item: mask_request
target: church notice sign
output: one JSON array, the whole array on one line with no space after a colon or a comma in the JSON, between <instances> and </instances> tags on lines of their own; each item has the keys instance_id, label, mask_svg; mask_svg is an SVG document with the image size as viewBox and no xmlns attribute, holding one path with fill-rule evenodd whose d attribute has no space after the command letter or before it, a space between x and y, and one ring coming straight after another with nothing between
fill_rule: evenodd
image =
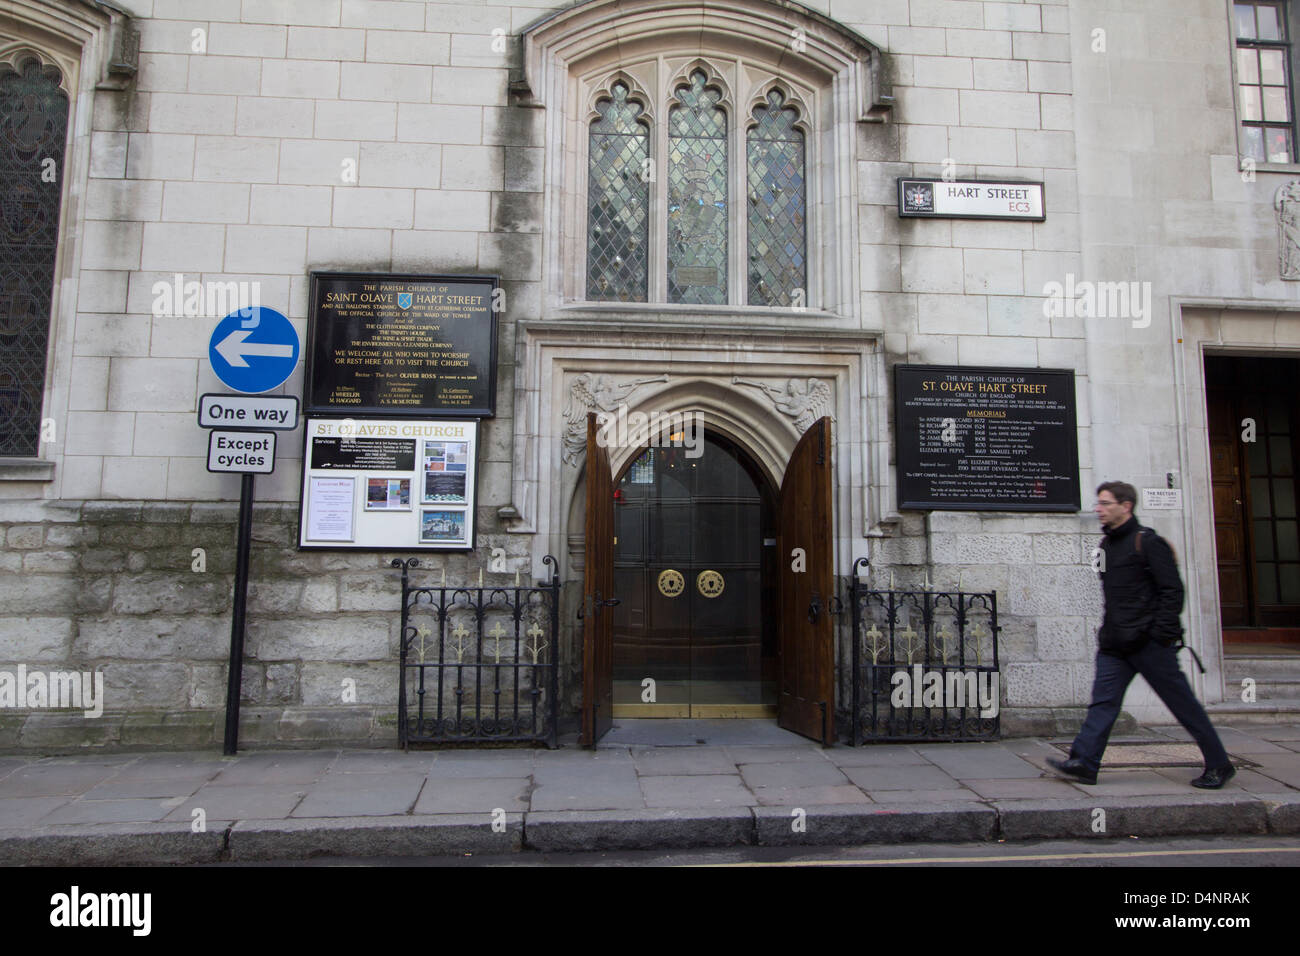
<instances>
[{"instance_id":1,"label":"church notice sign","mask_svg":"<svg viewBox=\"0 0 1300 956\"><path fill-rule=\"evenodd\" d=\"M921 178L899 178L898 183L898 212L900 217L989 219L1045 221L1044 185L1040 182L1017 181L948 180Z\"/></svg>"},{"instance_id":2,"label":"church notice sign","mask_svg":"<svg viewBox=\"0 0 1300 956\"><path fill-rule=\"evenodd\" d=\"M497 324L500 297L496 277L312 272L310 292L307 411L312 414L490 417L494 414Z\"/></svg>"},{"instance_id":3,"label":"church notice sign","mask_svg":"<svg viewBox=\"0 0 1300 956\"><path fill-rule=\"evenodd\" d=\"M1080 502L1074 371L1050 369L896 365L895 370L895 424L897 440L897 474L900 509L1079 512Z\"/></svg>"}]
</instances>

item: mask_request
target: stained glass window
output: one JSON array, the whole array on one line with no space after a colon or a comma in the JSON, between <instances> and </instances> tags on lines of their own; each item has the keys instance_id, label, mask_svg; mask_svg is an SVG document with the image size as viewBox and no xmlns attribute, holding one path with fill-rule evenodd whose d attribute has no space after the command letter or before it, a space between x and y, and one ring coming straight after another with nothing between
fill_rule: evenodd
<instances>
[{"instance_id":1,"label":"stained glass window","mask_svg":"<svg viewBox=\"0 0 1300 956\"><path fill-rule=\"evenodd\" d=\"M748 303L754 305L787 306L806 304L806 220L804 135L795 126L797 112L785 106L781 92L773 91L768 94L768 105L756 107L753 114L757 124L749 131L747 139L748 201Z\"/></svg>"},{"instance_id":2,"label":"stained glass window","mask_svg":"<svg viewBox=\"0 0 1300 956\"><path fill-rule=\"evenodd\" d=\"M45 377L69 103L67 95L60 88L60 71L29 58L17 67L0 63L0 254L0 456L35 456L39 449L40 418Z\"/></svg>"},{"instance_id":3,"label":"stained glass window","mask_svg":"<svg viewBox=\"0 0 1300 956\"><path fill-rule=\"evenodd\" d=\"M589 146L588 250L587 297L592 300L647 301L649 180L650 176L648 128L638 119L643 107L628 98L628 86L618 82L611 90L612 97L596 104L600 117L590 125Z\"/></svg>"},{"instance_id":4,"label":"stained glass window","mask_svg":"<svg viewBox=\"0 0 1300 956\"><path fill-rule=\"evenodd\" d=\"M727 122L725 112L718 106L722 91L708 85L704 71L693 72L689 84L676 88L676 104L669 113L668 166L668 300L674 303L727 304L727 253L728 241Z\"/></svg>"},{"instance_id":5,"label":"stained glass window","mask_svg":"<svg viewBox=\"0 0 1300 956\"><path fill-rule=\"evenodd\" d=\"M1237 64L1238 102L1241 124L1241 154L1258 162L1287 163L1293 160L1293 122L1288 64L1290 49L1284 4L1278 0L1268 2L1234 2L1234 18L1237 36Z\"/></svg>"}]
</instances>

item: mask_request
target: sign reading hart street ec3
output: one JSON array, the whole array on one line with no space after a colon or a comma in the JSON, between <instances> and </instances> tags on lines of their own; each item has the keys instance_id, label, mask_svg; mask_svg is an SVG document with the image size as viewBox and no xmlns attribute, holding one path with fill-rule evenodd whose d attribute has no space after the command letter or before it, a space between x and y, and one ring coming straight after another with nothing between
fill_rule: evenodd
<instances>
[{"instance_id":1,"label":"sign reading hart street ec3","mask_svg":"<svg viewBox=\"0 0 1300 956\"><path fill-rule=\"evenodd\" d=\"M900 217L1002 219L1032 221L1045 221L1044 187L1041 182L1017 182L899 178L898 183L898 212Z\"/></svg>"}]
</instances>

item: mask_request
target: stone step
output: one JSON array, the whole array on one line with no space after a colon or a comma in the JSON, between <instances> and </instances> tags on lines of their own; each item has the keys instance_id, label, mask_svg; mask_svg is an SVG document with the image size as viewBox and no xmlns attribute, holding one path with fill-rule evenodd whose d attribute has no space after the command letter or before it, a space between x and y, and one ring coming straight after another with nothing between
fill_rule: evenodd
<instances>
[{"instance_id":1,"label":"stone step","mask_svg":"<svg viewBox=\"0 0 1300 956\"><path fill-rule=\"evenodd\" d=\"M1274 656L1254 655L1247 657L1225 656L1223 662L1225 678L1240 680L1243 677L1252 677L1259 681L1263 679L1273 680L1280 678L1300 679L1300 655L1278 655Z\"/></svg>"}]
</instances>

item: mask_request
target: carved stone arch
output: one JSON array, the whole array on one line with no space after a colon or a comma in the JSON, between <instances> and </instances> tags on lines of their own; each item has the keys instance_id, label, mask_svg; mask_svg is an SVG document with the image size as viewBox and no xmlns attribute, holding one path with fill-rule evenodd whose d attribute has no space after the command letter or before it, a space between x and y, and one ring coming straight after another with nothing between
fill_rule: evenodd
<instances>
[{"instance_id":1,"label":"carved stone arch","mask_svg":"<svg viewBox=\"0 0 1300 956\"><path fill-rule=\"evenodd\" d=\"M647 91L643 83L635 77L626 69L618 69L609 74L603 81L593 85L587 99L586 121L588 124L600 118L597 106L601 100L613 99L613 86L621 83L629 89L628 99L635 102L643 108L637 121L649 125L652 130L657 120L654 97Z\"/></svg>"},{"instance_id":2,"label":"carved stone arch","mask_svg":"<svg viewBox=\"0 0 1300 956\"><path fill-rule=\"evenodd\" d=\"M754 85L745 103L745 107L741 119L745 134L755 126L754 111L759 106L767 106L768 94L773 91L780 92L784 99L786 107L795 109L797 116L794 127L810 139L814 135L813 108L799 89L780 77L770 77Z\"/></svg>"},{"instance_id":3,"label":"carved stone arch","mask_svg":"<svg viewBox=\"0 0 1300 956\"><path fill-rule=\"evenodd\" d=\"M24 64L34 59L43 71L53 69L58 73L58 88L71 99L76 93L73 85L75 74L75 65L69 64L65 58L52 55L25 42L17 42L6 44L0 43L0 70L7 68L20 73Z\"/></svg>"},{"instance_id":4,"label":"carved stone arch","mask_svg":"<svg viewBox=\"0 0 1300 956\"><path fill-rule=\"evenodd\" d=\"M665 117L669 116L672 109L681 105L676 91L683 86L690 88L691 78L696 72L702 72L706 75L705 89L712 87L720 91L721 95L717 105L729 117L729 129L736 117L736 99L733 86L727 75L729 71L705 58L697 57L671 72L664 87Z\"/></svg>"}]
</instances>

